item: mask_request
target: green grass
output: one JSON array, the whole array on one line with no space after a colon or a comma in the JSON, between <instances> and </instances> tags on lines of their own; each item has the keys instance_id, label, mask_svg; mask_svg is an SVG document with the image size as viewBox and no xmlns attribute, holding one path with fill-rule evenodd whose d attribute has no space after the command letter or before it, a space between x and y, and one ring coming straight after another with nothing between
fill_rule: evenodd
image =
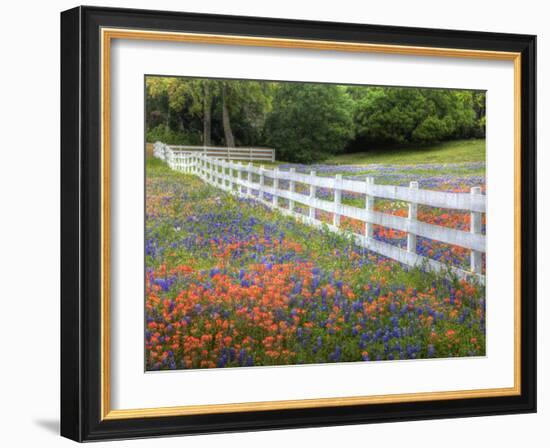
<instances>
[{"instance_id":1,"label":"green grass","mask_svg":"<svg viewBox=\"0 0 550 448\"><path fill-rule=\"evenodd\" d=\"M164 175L169 175L175 173L167 164L167 163L157 158L150 156L146 156L146 168L147 174L152 173L159 176Z\"/></svg>"},{"instance_id":2,"label":"green grass","mask_svg":"<svg viewBox=\"0 0 550 448\"><path fill-rule=\"evenodd\" d=\"M468 140L456 140L423 147L413 147L377 150L366 152L338 155L325 160L323 163L339 165L396 164L417 164L440 163L460 163L485 161L485 139L472 139Z\"/></svg>"},{"instance_id":3,"label":"green grass","mask_svg":"<svg viewBox=\"0 0 550 448\"><path fill-rule=\"evenodd\" d=\"M427 146L387 148L333 156L328 159L315 162L336 165L357 165L380 164L434 164L478 162L486 161L486 148L485 139L470 139L449 141ZM274 162L254 162L255 167L262 165L268 169L279 165L289 163L284 161ZM152 145L148 144L148 153L152 153ZM367 168L364 174L368 174Z\"/></svg>"}]
</instances>

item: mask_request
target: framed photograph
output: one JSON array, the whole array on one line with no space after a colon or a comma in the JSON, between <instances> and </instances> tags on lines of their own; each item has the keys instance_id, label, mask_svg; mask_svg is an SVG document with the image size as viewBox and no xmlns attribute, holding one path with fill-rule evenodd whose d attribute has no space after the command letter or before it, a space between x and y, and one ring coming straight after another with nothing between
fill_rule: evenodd
<instances>
[{"instance_id":1,"label":"framed photograph","mask_svg":"<svg viewBox=\"0 0 550 448\"><path fill-rule=\"evenodd\" d=\"M62 329L61 434L78 441L536 412L536 321L535 36L88 7L79 7L61 13Z\"/></svg>"}]
</instances>

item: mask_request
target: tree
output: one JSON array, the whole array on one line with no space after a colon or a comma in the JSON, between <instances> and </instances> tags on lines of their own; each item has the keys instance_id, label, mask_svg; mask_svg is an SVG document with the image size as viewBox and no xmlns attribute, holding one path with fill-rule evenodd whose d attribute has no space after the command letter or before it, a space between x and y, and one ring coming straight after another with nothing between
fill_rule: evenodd
<instances>
[{"instance_id":1,"label":"tree","mask_svg":"<svg viewBox=\"0 0 550 448\"><path fill-rule=\"evenodd\" d=\"M154 76L146 78L146 137L148 141L160 140L174 144L242 146L274 146L280 160L299 161L315 161L339 152L363 151L386 145L418 145L453 139L485 137L485 92L460 90L399 87L343 86L328 84L294 83L262 81L208 79Z\"/></svg>"},{"instance_id":2,"label":"tree","mask_svg":"<svg viewBox=\"0 0 550 448\"><path fill-rule=\"evenodd\" d=\"M225 146L246 145L257 145L261 140L266 117L270 110L273 93L273 83L266 81L223 80L219 81L220 103Z\"/></svg>"},{"instance_id":3,"label":"tree","mask_svg":"<svg viewBox=\"0 0 550 448\"><path fill-rule=\"evenodd\" d=\"M377 87L367 87L362 91L353 91L356 99L355 115L356 131L359 142L358 146L363 148L376 145L392 144L431 143L444 140L484 136L484 131L480 132L479 120L484 111L476 114L474 102L475 92L444 89L428 89L391 87L387 88ZM479 109L484 103L484 94L476 99Z\"/></svg>"},{"instance_id":4,"label":"tree","mask_svg":"<svg viewBox=\"0 0 550 448\"><path fill-rule=\"evenodd\" d=\"M211 92L210 86L208 82L203 82L203 96L202 100L203 104L203 145L207 146L211 145L211 129L212 125L211 114L211 105L212 101Z\"/></svg>"},{"instance_id":5,"label":"tree","mask_svg":"<svg viewBox=\"0 0 550 448\"><path fill-rule=\"evenodd\" d=\"M157 133L167 138L187 140L179 143L196 143L199 138L197 131L202 132L202 143L209 146L211 139L211 105L212 101L211 86L212 80L192 79L173 77L148 77L146 81L147 95L148 130L158 127ZM157 117L164 117L162 122Z\"/></svg>"},{"instance_id":6,"label":"tree","mask_svg":"<svg viewBox=\"0 0 550 448\"><path fill-rule=\"evenodd\" d=\"M343 151L347 143L353 136L353 125L352 116L353 104L344 87L335 85L310 84L298 83L283 83L278 86L273 101L273 109L267 119L266 126L266 135L267 143L276 149L278 159L296 162L310 162L323 159L330 155Z\"/></svg>"},{"instance_id":7,"label":"tree","mask_svg":"<svg viewBox=\"0 0 550 448\"><path fill-rule=\"evenodd\" d=\"M229 113L228 102L230 101L228 93L229 88L227 82L222 82L222 120L224 132L225 142L227 147L235 147L235 142L233 134L231 127L231 122Z\"/></svg>"},{"instance_id":8,"label":"tree","mask_svg":"<svg viewBox=\"0 0 550 448\"><path fill-rule=\"evenodd\" d=\"M162 123L170 127L170 110L167 83L168 78L156 77L146 77L146 94L147 98L146 105L146 113L149 118L148 123L149 126L154 127Z\"/></svg>"},{"instance_id":9,"label":"tree","mask_svg":"<svg viewBox=\"0 0 550 448\"><path fill-rule=\"evenodd\" d=\"M430 105L426 104L426 100L417 89L397 88L367 87L363 95L356 104L356 114L355 119L358 137L367 143L400 144L411 141L413 131L429 113Z\"/></svg>"},{"instance_id":10,"label":"tree","mask_svg":"<svg viewBox=\"0 0 550 448\"><path fill-rule=\"evenodd\" d=\"M473 107L476 117L476 137L484 137L486 129L486 93L483 91L473 91L472 94L472 99Z\"/></svg>"}]
</instances>

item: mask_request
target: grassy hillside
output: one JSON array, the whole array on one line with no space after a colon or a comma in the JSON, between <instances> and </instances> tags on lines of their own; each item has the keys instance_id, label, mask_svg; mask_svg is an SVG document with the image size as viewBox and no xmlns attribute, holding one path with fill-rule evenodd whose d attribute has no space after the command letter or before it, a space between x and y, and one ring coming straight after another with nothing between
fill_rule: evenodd
<instances>
[{"instance_id":1,"label":"grassy hillside","mask_svg":"<svg viewBox=\"0 0 550 448\"><path fill-rule=\"evenodd\" d=\"M357 153L338 155L324 161L324 163L340 165L344 164L349 165L380 164L413 164L436 163L456 163L485 161L485 139L472 139L468 140L456 140L428 146L413 148L386 149Z\"/></svg>"}]
</instances>

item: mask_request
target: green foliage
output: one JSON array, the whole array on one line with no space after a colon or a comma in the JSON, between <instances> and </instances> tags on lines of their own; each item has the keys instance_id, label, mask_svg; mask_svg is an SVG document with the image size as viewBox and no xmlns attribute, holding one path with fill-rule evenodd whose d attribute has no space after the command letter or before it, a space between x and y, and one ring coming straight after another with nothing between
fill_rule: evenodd
<instances>
[{"instance_id":1,"label":"green foliage","mask_svg":"<svg viewBox=\"0 0 550 448\"><path fill-rule=\"evenodd\" d=\"M342 151L348 142L353 136L353 123L352 119L353 103L344 87L333 85L286 83L277 89L273 103L273 109L266 122L267 143L276 149L279 159L297 162L312 162Z\"/></svg>"},{"instance_id":2,"label":"green foliage","mask_svg":"<svg viewBox=\"0 0 550 448\"><path fill-rule=\"evenodd\" d=\"M274 83L267 82L232 80L220 81L210 80L211 83L216 83L214 90L220 90L225 87L225 97L231 118L232 129L235 135L236 146L258 146L262 141L266 118L272 107ZM221 102L218 96L214 101L214 116L221 116Z\"/></svg>"},{"instance_id":3,"label":"green foliage","mask_svg":"<svg viewBox=\"0 0 550 448\"><path fill-rule=\"evenodd\" d=\"M356 99L355 118L357 141L362 148L378 145L427 144L447 140L484 136L484 125L479 121L484 118L484 94L480 92L449 90L445 89L393 88L372 87L361 91L355 90L354 94Z\"/></svg>"},{"instance_id":4,"label":"green foliage","mask_svg":"<svg viewBox=\"0 0 550 448\"><path fill-rule=\"evenodd\" d=\"M200 95L200 81L171 77L146 77L146 133L147 141L154 142L153 137L157 135L165 139L161 141L172 143L200 143L201 139L202 120L201 111L196 102Z\"/></svg>"},{"instance_id":5,"label":"green foliage","mask_svg":"<svg viewBox=\"0 0 550 448\"><path fill-rule=\"evenodd\" d=\"M148 142L159 140L169 143L250 146L270 146L275 148L279 161L308 162L318 161L343 153L365 152L398 147L411 149L444 141L485 137L485 92L474 91L396 87L349 86L330 84L164 77L146 77L146 137Z\"/></svg>"},{"instance_id":6,"label":"green foliage","mask_svg":"<svg viewBox=\"0 0 550 448\"><path fill-rule=\"evenodd\" d=\"M181 145L201 145L200 135L194 133L190 133L183 130L173 129L165 124L159 124L159 125L146 131L146 142L153 142L160 141L168 144Z\"/></svg>"}]
</instances>

